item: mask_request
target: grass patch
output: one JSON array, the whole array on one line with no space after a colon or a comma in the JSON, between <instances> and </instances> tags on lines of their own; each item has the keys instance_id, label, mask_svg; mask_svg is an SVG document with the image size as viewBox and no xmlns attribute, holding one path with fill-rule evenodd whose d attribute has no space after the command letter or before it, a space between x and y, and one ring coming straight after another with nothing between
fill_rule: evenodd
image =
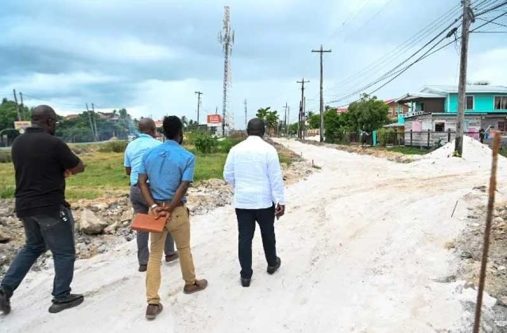
<instances>
[{"instance_id":1,"label":"grass patch","mask_svg":"<svg viewBox=\"0 0 507 333\"><path fill-rule=\"evenodd\" d=\"M407 146L397 146L393 147L389 147L385 149L388 151L395 152L407 155L423 155L431 152L433 150L431 149L423 148Z\"/></svg>"}]
</instances>

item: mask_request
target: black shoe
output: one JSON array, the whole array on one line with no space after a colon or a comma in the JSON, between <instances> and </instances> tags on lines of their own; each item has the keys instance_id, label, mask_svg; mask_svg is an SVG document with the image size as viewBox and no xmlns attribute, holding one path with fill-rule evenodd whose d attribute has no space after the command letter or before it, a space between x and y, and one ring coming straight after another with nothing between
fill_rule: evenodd
<instances>
[{"instance_id":1,"label":"black shoe","mask_svg":"<svg viewBox=\"0 0 507 333\"><path fill-rule=\"evenodd\" d=\"M251 282L251 279L249 278L241 278L241 285L244 287L249 287Z\"/></svg>"},{"instance_id":2,"label":"black shoe","mask_svg":"<svg viewBox=\"0 0 507 333\"><path fill-rule=\"evenodd\" d=\"M146 272L147 270L147 265L145 264L140 264L139 267L138 271L141 272Z\"/></svg>"},{"instance_id":3,"label":"black shoe","mask_svg":"<svg viewBox=\"0 0 507 333\"><path fill-rule=\"evenodd\" d=\"M273 274L280 268L281 264L281 260L278 256L276 260L276 265L274 266L270 266L268 265L267 269L267 273L269 274Z\"/></svg>"},{"instance_id":4,"label":"black shoe","mask_svg":"<svg viewBox=\"0 0 507 333\"><path fill-rule=\"evenodd\" d=\"M78 306L79 305L84 301L84 296L79 294L71 294L61 299L54 299L52 304L49 309L50 314L51 313L57 313L66 309L67 309Z\"/></svg>"},{"instance_id":5,"label":"black shoe","mask_svg":"<svg viewBox=\"0 0 507 333\"><path fill-rule=\"evenodd\" d=\"M11 309L10 303L10 299L7 295L5 291L2 289L0 289L0 311L4 313L4 315L6 315L10 313Z\"/></svg>"}]
</instances>

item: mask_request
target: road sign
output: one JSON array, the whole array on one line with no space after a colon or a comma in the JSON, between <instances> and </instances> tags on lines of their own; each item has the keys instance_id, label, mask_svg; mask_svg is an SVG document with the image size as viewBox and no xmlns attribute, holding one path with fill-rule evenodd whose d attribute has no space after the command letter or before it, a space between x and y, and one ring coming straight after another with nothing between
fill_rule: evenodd
<instances>
[{"instance_id":1,"label":"road sign","mask_svg":"<svg viewBox=\"0 0 507 333\"><path fill-rule=\"evenodd\" d=\"M14 128L20 132L20 133L24 133L24 132L26 128L31 126L31 121L15 121L14 124Z\"/></svg>"}]
</instances>

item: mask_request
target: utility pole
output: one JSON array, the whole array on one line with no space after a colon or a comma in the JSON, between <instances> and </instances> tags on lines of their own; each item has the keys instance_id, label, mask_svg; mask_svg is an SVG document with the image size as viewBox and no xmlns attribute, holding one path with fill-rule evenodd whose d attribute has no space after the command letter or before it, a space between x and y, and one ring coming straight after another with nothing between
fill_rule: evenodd
<instances>
[{"instance_id":1,"label":"utility pole","mask_svg":"<svg viewBox=\"0 0 507 333\"><path fill-rule=\"evenodd\" d=\"M248 118L247 99L244 100L244 104L245 120L245 131L247 127Z\"/></svg>"},{"instance_id":2,"label":"utility pole","mask_svg":"<svg viewBox=\"0 0 507 333\"><path fill-rule=\"evenodd\" d=\"M458 90L458 111L456 128L455 149L455 154L461 157L463 153L464 118L464 114L466 105L466 86L467 66L469 31L470 25L473 18L473 13L470 4L470 0L462 0L463 7L462 32L461 44L460 63L460 70Z\"/></svg>"},{"instance_id":3,"label":"utility pole","mask_svg":"<svg viewBox=\"0 0 507 333\"><path fill-rule=\"evenodd\" d=\"M288 114L288 104L287 101L284 107L285 110L284 117L285 133L287 137L287 130Z\"/></svg>"},{"instance_id":4,"label":"utility pole","mask_svg":"<svg viewBox=\"0 0 507 333\"><path fill-rule=\"evenodd\" d=\"M200 108L201 100L201 96L203 93L199 91L196 91L195 94L197 94L198 99L197 104L197 125L201 124L200 123Z\"/></svg>"},{"instance_id":5,"label":"utility pole","mask_svg":"<svg viewBox=\"0 0 507 333\"><path fill-rule=\"evenodd\" d=\"M324 50L322 45L321 45L319 50L312 50L313 54L314 53L316 52L320 54L320 142L324 142L324 137L323 133L324 129L324 119L323 115L324 111L323 88L323 53L329 53L333 51L331 50Z\"/></svg>"},{"instance_id":6,"label":"utility pole","mask_svg":"<svg viewBox=\"0 0 507 333\"><path fill-rule=\"evenodd\" d=\"M95 131L96 141L99 141L99 134L97 129L95 113L94 103L91 103L92 109L92 116L94 128Z\"/></svg>"},{"instance_id":7,"label":"utility pole","mask_svg":"<svg viewBox=\"0 0 507 333\"><path fill-rule=\"evenodd\" d=\"M95 142L95 137L96 137L94 128L93 127L91 116L91 111L90 111L87 103L85 103L89 122L89 123L92 134L93 139Z\"/></svg>"},{"instance_id":8,"label":"utility pole","mask_svg":"<svg viewBox=\"0 0 507 333\"><path fill-rule=\"evenodd\" d=\"M302 81L297 81L297 83L301 84L301 97L299 113L298 122L299 126L298 127L298 138L301 139L303 138L304 124L304 98L304 87L305 83L311 82L309 80L305 80L303 76Z\"/></svg>"},{"instance_id":9,"label":"utility pole","mask_svg":"<svg viewBox=\"0 0 507 333\"><path fill-rule=\"evenodd\" d=\"M23 96L22 92L19 92L20 100L21 111L21 115L22 119L20 120L24 120L25 117L24 112L24 107Z\"/></svg>"},{"instance_id":10,"label":"utility pole","mask_svg":"<svg viewBox=\"0 0 507 333\"><path fill-rule=\"evenodd\" d=\"M19 106L17 98L16 90L14 89L13 88L13 93L16 106L17 118L18 122L19 121L21 120Z\"/></svg>"},{"instance_id":11,"label":"utility pole","mask_svg":"<svg viewBox=\"0 0 507 333\"><path fill-rule=\"evenodd\" d=\"M288 107L287 110L288 120L289 126L286 127L286 135L288 138L289 134L290 120L290 107Z\"/></svg>"}]
</instances>

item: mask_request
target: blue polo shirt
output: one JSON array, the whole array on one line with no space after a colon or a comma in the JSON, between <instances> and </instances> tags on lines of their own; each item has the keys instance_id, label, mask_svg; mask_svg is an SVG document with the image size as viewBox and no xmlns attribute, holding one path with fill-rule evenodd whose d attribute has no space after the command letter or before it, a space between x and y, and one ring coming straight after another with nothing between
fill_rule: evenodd
<instances>
[{"instance_id":1,"label":"blue polo shirt","mask_svg":"<svg viewBox=\"0 0 507 333\"><path fill-rule=\"evenodd\" d=\"M184 148L174 140L167 140L166 142L147 151L143 158L143 162L139 170L139 174L146 174L150 183L150 187L153 198L157 201L171 201L175 194L177 189L183 181L193 182L195 163L195 156Z\"/></svg>"},{"instance_id":2,"label":"blue polo shirt","mask_svg":"<svg viewBox=\"0 0 507 333\"><path fill-rule=\"evenodd\" d=\"M138 138L129 143L125 151L124 160L124 167L131 167L130 182L131 185L136 185L138 181L139 168L141 167L143 159L143 155L150 149L159 145L162 143L151 136L147 134L140 134Z\"/></svg>"}]
</instances>

